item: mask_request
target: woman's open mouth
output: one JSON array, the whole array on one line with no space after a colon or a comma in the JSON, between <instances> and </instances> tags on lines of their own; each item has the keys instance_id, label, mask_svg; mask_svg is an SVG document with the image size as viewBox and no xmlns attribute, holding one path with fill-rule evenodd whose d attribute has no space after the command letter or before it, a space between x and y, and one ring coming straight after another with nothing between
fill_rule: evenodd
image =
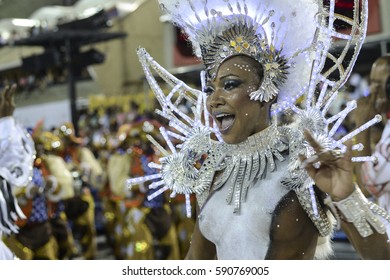
<instances>
[{"instance_id":1,"label":"woman's open mouth","mask_svg":"<svg viewBox=\"0 0 390 280\"><path fill-rule=\"evenodd\" d=\"M218 114L213 114L218 126L220 133L226 133L232 126L235 120L235 116L234 114L224 113L216 113Z\"/></svg>"}]
</instances>

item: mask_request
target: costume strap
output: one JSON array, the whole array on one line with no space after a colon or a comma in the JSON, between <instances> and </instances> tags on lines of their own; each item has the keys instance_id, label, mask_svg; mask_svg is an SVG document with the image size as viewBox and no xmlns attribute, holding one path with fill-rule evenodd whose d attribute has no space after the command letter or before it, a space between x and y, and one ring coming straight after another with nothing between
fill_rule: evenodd
<instances>
[{"instance_id":1,"label":"costume strap","mask_svg":"<svg viewBox=\"0 0 390 280\"><path fill-rule=\"evenodd\" d=\"M333 229L332 225L327 216L325 211L320 205L317 197L312 195L309 188L303 189L295 189L299 201L301 205L308 215L316 227L321 237L327 236L331 234ZM316 202L316 209L313 208L313 198Z\"/></svg>"}]
</instances>

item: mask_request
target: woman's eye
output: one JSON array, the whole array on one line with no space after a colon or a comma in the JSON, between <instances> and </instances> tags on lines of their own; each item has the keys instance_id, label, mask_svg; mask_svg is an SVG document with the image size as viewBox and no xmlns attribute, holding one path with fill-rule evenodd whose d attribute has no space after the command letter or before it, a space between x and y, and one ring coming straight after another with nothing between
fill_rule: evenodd
<instances>
[{"instance_id":1,"label":"woman's eye","mask_svg":"<svg viewBox=\"0 0 390 280\"><path fill-rule=\"evenodd\" d=\"M241 85L241 81L235 80L229 80L225 82L224 87L225 90L231 90L240 86Z\"/></svg>"},{"instance_id":2,"label":"woman's eye","mask_svg":"<svg viewBox=\"0 0 390 280\"><path fill-rule=\"evenodd\" d=\"M214 89L212 87L208 86L207 86L204 91L206 93L206 97L207 96L211 95L214 91Z\"/></svg>"}]
</instances>

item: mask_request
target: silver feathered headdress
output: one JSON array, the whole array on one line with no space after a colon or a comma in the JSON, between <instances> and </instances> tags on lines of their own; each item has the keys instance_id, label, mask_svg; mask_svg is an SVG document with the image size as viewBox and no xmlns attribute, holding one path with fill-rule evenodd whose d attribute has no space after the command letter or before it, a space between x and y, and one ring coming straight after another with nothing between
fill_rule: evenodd
<instances>
[{"instance_id":1,"label":"silver feathered headdress","mask_svg":"<svg viewBox=\"0 0 390 280\"><path fill-rule=\"evenodd\" d=\"M233 56L241 54L252 57L262 65L264 73L264 79L260 88L250 94L253 100L268 101L277 95L279 91L283 91L285 85L289 84L289 91L294 90L290 87L293 84L285 81L290 78L294 79L294 88L301 89L308 85L310 78L311 64L307 58L313 50L318 20L317 16L322 6L318 5L317 1L310 0L290 1L271 0L259 1L241 1L219 0L207 1L203 0L185 1L159 0L162 10L171 16L173 22L183 29L188 36L194 48L195 54L203 60L208 78L213 79L221 63ZM288 68L295 68L291 72ZM298 72L299 76L293 75Z\"/></svg>"},{"instance_id":2,"label":"silver feathered headdress","mask_svg":"<svg viewBox=\"0 0 390 280\"><path fill-rule=\"evenodd\" d=\"M355 8L353 18L348 18L337 15L334 11L335 0L330 0L329 6L325 7L322 0L298 0L292 1L278 0L159 0L161 8L165 13L171 17L171 21L178 26L187 34L197 56L203 60L208 78L214 78L221 63L232 56L242 54L252 57L262 65L264 72L264 79L259 89L249 95L253 100L268 101L278 94L278 102L274 109L279 112L292 104L302 95L310 96L319 82L326 82L329 76L336 73L337 79L325 84L332 86L335 91L344 84L356 59L357 54L365 36L366 22L363 18L367 16L364 6L362 14L359 9L359 0L355 0ZM346 48L340 52L340 56L336 57L329 52L336 37L338 42L346 41ZM334 23L337 19L350 27L350 34L340 34L334 30ZM347 66L344 60L348 49L356 45L355 52ZM321 73L326 61L331 67Z\"/></svg>"}]
</instances>

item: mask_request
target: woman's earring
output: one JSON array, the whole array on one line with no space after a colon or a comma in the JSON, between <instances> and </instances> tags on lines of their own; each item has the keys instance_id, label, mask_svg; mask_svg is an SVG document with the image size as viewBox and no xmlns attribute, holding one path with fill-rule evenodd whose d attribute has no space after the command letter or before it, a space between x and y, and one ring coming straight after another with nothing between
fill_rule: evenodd
<instances>
[{"instance_id":1,"label":"woman's earring","mask_svg":"<svg viewBox=\"0 0 390 280\"><path fill-rule=\"evenodd\" d=\"M269 102L273 97L277 96L279 91L277 87L275 85L270 77L265 77L265 78L261 85L259 89L255 91L250 93L250 99L262 102Z\"/></svg>"}]
</instances>

